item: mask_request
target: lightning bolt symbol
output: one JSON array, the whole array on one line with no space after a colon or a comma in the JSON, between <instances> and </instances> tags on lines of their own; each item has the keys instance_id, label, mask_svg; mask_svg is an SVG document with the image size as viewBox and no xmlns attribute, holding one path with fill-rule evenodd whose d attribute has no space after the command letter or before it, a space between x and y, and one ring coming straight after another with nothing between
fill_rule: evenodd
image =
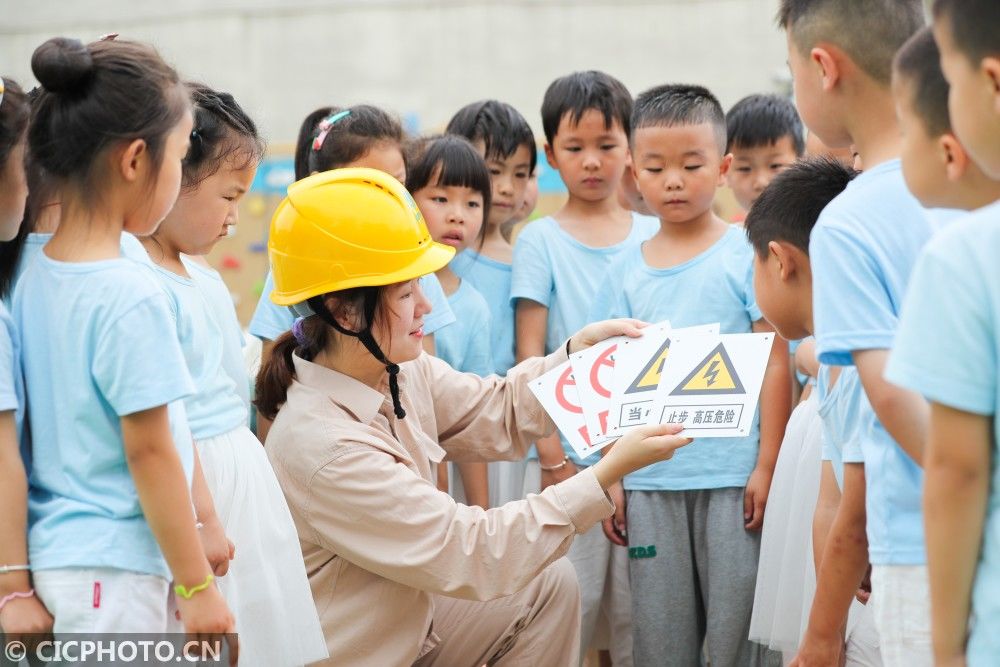
<instances>
[{"instance_id":1,"label":"lightning bolt symbol","mask_svg":"<svg viewBox=\"0 0 1000 667\"><path fill-rule=\"evenodd\" d=\"M719 372L716 368L720 361L712 361L710 365L703 376L702 375L703 379L707 379L707 386L711 386L715 381Z\"/></svg>"}]
</instances>

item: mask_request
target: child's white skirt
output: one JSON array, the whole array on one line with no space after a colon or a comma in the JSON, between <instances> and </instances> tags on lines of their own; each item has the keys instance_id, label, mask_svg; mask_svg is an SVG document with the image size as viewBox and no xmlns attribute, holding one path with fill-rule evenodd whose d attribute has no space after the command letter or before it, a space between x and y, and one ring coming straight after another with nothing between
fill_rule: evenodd
<instances>
[{"instance_id":1,"label":"child's white skirt","mask_svg":"<svg viewBox=\"0 0 1000 667\"><path fill-rule=\"evenodd\" d=\"M795 408L789 420L776 464L768 499L762 536L755 596L749 638L772 649L793 654L797 650L815 589L815 573L812 558L812 522L818 498L822 458L822 426L818 411L818 394L814 391L808 399Z\"/></svg>"},{"instance_id":2,"label":"child's white skirt","mask_svg":"<svg viewBox=\"0 0 1000 667\"><path fill-rule=\"evenodd\" d=\"M256 665L269 667L303 665L326 658L328 652L306 574L298 536L284 497L262 446L248 428L242 426L222 435L196 441L205 477L227 537L235 544L235 556L226 575L216 580L235 618L240 645L240 667Z\"/></svg>"}]
</instances>

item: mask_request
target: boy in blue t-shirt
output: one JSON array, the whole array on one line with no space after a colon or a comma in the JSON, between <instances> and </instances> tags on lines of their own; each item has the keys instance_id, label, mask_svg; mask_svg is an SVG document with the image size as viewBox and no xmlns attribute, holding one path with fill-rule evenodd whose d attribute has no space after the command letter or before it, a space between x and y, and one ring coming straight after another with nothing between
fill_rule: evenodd
<instances>
[{"instance_id":1,"label":"boy in blue t-shirt","mask_svg":"<svg viewBox=\"0 0 1000 667\"><path fill-rule=\"evenodd\" d=\"M806 126L830 147L854 144L865 170L823 212L812 233L809 249L814 280L813 303L818 358L822 364L855 367L870 408L859 411L858 435L862 462L844 462L842 500L825 549L808 627L799 650L799 664L834 664L842 649L847 610L871 563L871 603L885 665L929 665L929 612L920 497L922 474L919 464L927 420L927 404L921 397L890 384L882 376L897 326L898 312L917 253L931 235L931 225L923 208L906 189L900 165L900 135L890 89L892 58L900 46L924 25L921 0L782 0L777 23L787 32L788 58L799 111ZM866 524L867 541L856 539L860 526Z\"/></svg>"},{"instance_id":2,"label":"boy in blue t-shirt","mask_svg":"<svg viewBox=\"0 0 1000 667\"><path fill-rule=\"evenodd\" d=\"M624 209L618 204L617 191L629 161L628 137L633 99L622 83L602 71L577 72L555 80L545 92L541 112L546 139L545 152L549 165L558 170L570 194L567 203L553 215L529 223L518 236L514 250L511 301L515 308L517 359L546 355L561 346L572 333L591 321L588 317L594 293L602 286L607 268L616 257L639 244L655 232L656 220ZM627 549L621 536L611 545L597 526L575 540L568 555L579 575L583 607L581 634L581 656L587 652L600 615L609 620L610 654L615 665L632 665ZM542 489L565 479L600 459L598 453L582 461L558 435L537 442Z\"/></svg>"},{"instance_id":3,"label":"boy in blue t-shirt","mask_svg":"<svg viewBox=\"0 0 1000 667\"><path fill-rule=\"evenodd\" d=\"M930 425L925 458L926 474L924 498L934 655L937 664L995 665L1000 651L1000 486L1000 440L994 422L1000 402L1000 269L995 257L1000 244L1000 203L991 203L939 233L925 249L916 265L886 377L921 393L931 401ZM934 5L934 30L943 73L950 90L950 122L957 137L987 178L1000 179L1000 98L995 84L1000 77L1000 17L994 0L937 0ZM996 181L985 186L996 198Z\"/></svg>"},{"instance_id":4,"label":"boy in blue t-shirt","mask_svg":"<svg viewBox=\"0 0 1000 667\"><path fill-rule=\"evenodd\" d=\"M675 455L669 468L656 464L626 477L628 540L636 555L629 565L633 602L633 640L636 665L699 665L704 643L714 665L748 665L774 658L767 649L748 641L764 505L791 404L788 345L779 338L772 348L761 393L759 426L748 437L704 440ZM774 330L762 318L752 290L753 251L741 229L721 221L711 210L715 192L723 183L732 158L726 154L726 123L720 104L709 91L699 86L671 85L651 89L637 98L632 117L633 170L643 198L660 219L660 229L651 239L626 251L607 272L614 280L606 282L593 308L594 317L632 317L650 322L668 319L675 328L718 322L724 334Z\"/></svg>"}]
</instances>

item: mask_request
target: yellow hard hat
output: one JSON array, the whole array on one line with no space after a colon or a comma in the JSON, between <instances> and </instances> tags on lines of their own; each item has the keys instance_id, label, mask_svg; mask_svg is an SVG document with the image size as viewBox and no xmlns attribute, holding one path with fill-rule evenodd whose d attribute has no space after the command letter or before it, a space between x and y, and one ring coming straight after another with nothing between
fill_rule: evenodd
<instances>
[{"instance_id":1,"label":"yellow hard hat","mask_svg":"<svg viewBox=\"0 0 1000 667\"><path fill-rule=\"evenodd\" d=\"M289 306L300 303L314 296L355 287L388 285L413 279L440 269L452 259L456 249L433 241L417 205L401 183L385 172L366 168L345 168L316 174L292 184L285 199L280 203L271 221L269 241L269 255L275 286L270 298L278 305Z\"/></svg>"}]
</instances>

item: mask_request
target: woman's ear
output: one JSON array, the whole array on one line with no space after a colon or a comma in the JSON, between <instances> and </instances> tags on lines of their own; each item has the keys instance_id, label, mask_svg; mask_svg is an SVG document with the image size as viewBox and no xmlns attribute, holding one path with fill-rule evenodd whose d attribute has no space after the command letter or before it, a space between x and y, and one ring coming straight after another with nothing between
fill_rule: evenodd
<instances>
[{"instance_id":1,"label":"woman's ear","mask_svg":"<svg viewBox=\"0 0 1000 667\"><path fill-rule=\"evenodd\" d=\"M328 295L323 298L323 303L334 319L341 327L349 331L358 331L361 326L361 316L356 304L342 299L335 295Z\"/></svg>"}]
</instances>

